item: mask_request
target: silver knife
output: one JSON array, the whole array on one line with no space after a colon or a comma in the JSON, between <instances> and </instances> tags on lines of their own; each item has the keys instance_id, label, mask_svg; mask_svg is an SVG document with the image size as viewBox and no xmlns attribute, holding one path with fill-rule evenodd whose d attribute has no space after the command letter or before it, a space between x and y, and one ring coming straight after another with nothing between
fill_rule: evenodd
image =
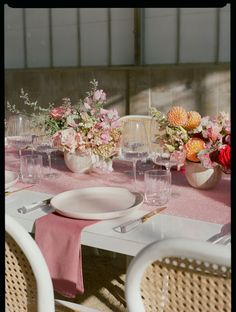
<instances>
[{"instance_id":1,"label":"silver knife","mask_svg":"<svg viewBox=\"0 0 236 312\"><path fill-rule=\"evenodd\" d=\"M155 215L156 215L165 209L167 208L165 207L160 207L152 211L147 214L144 215L144 216L137 219L128 221L113 228L114 231L121 233L126 233L130 231L134 228L140 224L145 222L150 218Z\"/></svg>"},{"instance_id":2,"label":"silver knife","mask_svg":"<svg viewBox=\"0 0 236 312\"><path fill-rule=\"evenodd\" d=\"M22 214L26 214L27 213L35 210L42 207L47 206L49 205L52 198L52 197L45 200L35 202L31 204L25 205L22 207L17 209L18 212Z\"/></svg>"}]
</instances>

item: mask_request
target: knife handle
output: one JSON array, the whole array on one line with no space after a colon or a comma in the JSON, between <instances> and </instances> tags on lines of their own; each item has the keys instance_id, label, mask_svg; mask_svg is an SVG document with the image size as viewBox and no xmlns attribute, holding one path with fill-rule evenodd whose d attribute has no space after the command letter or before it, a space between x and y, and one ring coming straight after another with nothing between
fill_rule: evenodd
<instances>
[{"instance_id":1,"label":"knife handle","mask_svg":"<svg viewBox=\"0 0 236 312\"><path fill-rule=\"evenodd\" d=\"M156 209L153 211L145 215L141 218L141 221L142 223L146 221L153 216L159 213L165 209L167 208L165 207L161 207L157 209Z\"/></svg>"}]
</instances>

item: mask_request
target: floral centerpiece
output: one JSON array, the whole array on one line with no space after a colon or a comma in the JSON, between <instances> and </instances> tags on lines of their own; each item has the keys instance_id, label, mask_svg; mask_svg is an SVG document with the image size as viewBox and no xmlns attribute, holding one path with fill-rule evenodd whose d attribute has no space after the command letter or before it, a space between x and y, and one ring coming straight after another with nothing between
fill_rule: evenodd
<instances>
[{"instance_id":1,"label":"floral centerpiece","mask_svg":"<svg viewBox=\"0 0 236 312\"><path fill-rule=\"evenodd\" d=\"M156 119L160 126L160 131L156 134L156 139L160 144L164 146L171 152L185 149L186 153L186 160L189 162L201 163L206 168L213 168L219 165L223 172L230 173L231 167L231 147L230 138L231 134L230 127L230 121L229 114L221 111L218 116L210 117L209 116L201 117L199 113L195 111L191 111L187 112L183 107L175 106L170 109L166 115L162 113L152 106L151 110L151 114L155 120Z\"/></svg>"},{"instance_id":2,"label":"floral centerpiece","mask_svg":"<svg viewBox=\"0 0 236 312\"><path fill-rule=\"evenodd\" d=\"M80 100L79 105L75 106L72 106L70 99L64 97L62 106L51 108L45 120L46 129L52 136L54 141L54 145L63 151L73 153L76 151L82 154L89 150L95 155L97 155L105 160L113 156L117 151L117 147L120 139L121 129L118 121L119 117L117 112L114 108L109 110L102 108L106 101L106 93L97 89L97 81L91 81L92 89L84 100Z\"/></svg>"},{"instance_id":3,"label":"floral centerpiece","mask_svg":"<svg viewBox=\"0 0 236 312\"><path fill-rule=\"evenodd\" d=\"M90 153L105 161L110 160L112 156L116 154L120 139L121 131L118 114L115 109L104 109L103 107L106 102L106 94L102 89L98 89L98 82L92 79L91 83L92 87L84 99L80 99L78 104L72 104L70 98L63 98L60 105L56 106L51 102L47 108L42 108L35 102L30 101L27 93L21 92L21 96L24 100L24 104L29 106L32 110L33 122L34 127L44 129L46 133L52 137L54 147L66 153L77 153L83 156ZM8 103L8 108L12 111L17 110Z\"/></svg>"}]
</instances>

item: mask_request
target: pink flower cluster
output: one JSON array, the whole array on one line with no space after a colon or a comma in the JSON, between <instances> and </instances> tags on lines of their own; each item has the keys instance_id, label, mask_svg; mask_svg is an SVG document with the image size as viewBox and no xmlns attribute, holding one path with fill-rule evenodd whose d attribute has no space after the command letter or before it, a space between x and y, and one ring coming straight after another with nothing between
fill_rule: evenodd
<instances>
[{"instance_id":1,"label":"pink flower cluster","mask_svg":"<svg viewBox=\"0 0 236 312\"><path fill-rule=\"evenodd\" d=\"M77 152L83 153L90 150L95 154L105 159L111 157L114 153L119 143L121 132L118 113L115 109L104 109L103 106L106 100L106 93L101 89L97 91L97 82L92 82L94 86L92 90L84 100L80 100L80 104L76 106L72 106L69 99L63 99L65 104L52 108L49 112L47 125L51 132L54 142L54 146L63 151L72 153Z\"/></svg>"},{"instance_id":2,"label":"pink flower cluster","mask_svg":"<svg viewBox=\"0 0 236 312\"><path fill-rule=\"evenodd\" d=\"M200 126L195 130L193 135L201 139L205 142L206 148L200 151L197 156L205 168L212 168L218 165L220 165L222 169L225 173L229 173L231 168L231 144L230 140L231 136L231 127L229 115L224 112L220 112L218 116L212 117L207 116L202 118Z\"/></svg>"},{"instance_id":3,"label":"pink flower cluster","mask_svg":"<svg viewBox=\"0 0 236 312\"><path fill-rule=\"evenodd\" d=\"M70 115L71 113L71 109L70 107L66 107L60 106L61 107L57 107L53 108L50 112L50 116L54 119L57 120L61 120L66 117Z\"/></svg>"}]
</instances>

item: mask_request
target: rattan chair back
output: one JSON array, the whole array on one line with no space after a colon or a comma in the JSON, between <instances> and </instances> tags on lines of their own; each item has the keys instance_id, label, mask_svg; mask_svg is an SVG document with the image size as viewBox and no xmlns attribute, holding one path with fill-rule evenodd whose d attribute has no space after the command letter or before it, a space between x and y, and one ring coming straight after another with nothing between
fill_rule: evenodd
<instances>
[{"instance_id":1,"label":"rattan chair back","mask_svg":"<svg viewBox=\"0 0 236 312\"><path fill-rule=\"evenodd\" d=\"M178 311L185 312L212 312L216 311L227 312L231 311L231 282L230 273L228 267L224 273L221 267L214 268L214 265L210 265L210 267L206 267L203 262L194 260L175 258L165 258L164 263L158 261L153 263L148 267L143 276L141 286L141 293L145 307L145 311L149 312L158 311L173 312Z\"/></svg>"},{"instance_id":2,"label":"rattan chair back","mask_svg":"<svg viewBox=\"0 0 236 312\"><path fill-rule=\"evenodd\" d=\"M124 123L131 120L136 121L142 121L144 124L146 131L148 137L150 133L151 121L152 121L152 117L147 115L127 115L122 117L119 120L121 124L121 128L123 127Z\"/></svg>"},{"instance_id":3,"label":"rattan chair back","mask_svg":"<svg viewBox=\"0 0 236 312\"><path fill-rule=\"evenodd\" d=\"M161 252L164 242L161 244L156 243L157 255L158 260L151 262L147 260L148 256L144 255L146 264L144 267L139 261L139 270L132 261L127 276L126 294L129 310L131 312L220 312L231 312L231 268L227 261L220 262L216 256L213 262L210 257L202 257L201 252L196 250L194 256L194 245L199 248L200 244L195 245L193 241L181 241L187 245L192 243L192 257L185 257L184 252L172 257L171 256L165 257L165 252ZM139 281L133 279L135 269L142 272ZM221 246L213 245L208 247L218 248L219 246L219 252L224 252L226 246ZM139 283L139 289L133 290L127 289L134 286L129 283ZM204 249L211 243L202 242ZM137 304L137 296L142 302L142 306ZM145 254L151 251L147 247ZM186 247L182 245L182 251ZM172 254L176 254L175 249ZM136 290L136 296L133 294ZM169 248L168 254L171 253ZM209 255L212 250L210 248Z\"/></svg>"},{"instance_id":4,"label":"rattan chair back","mask_svg":"<svg viewBox=\"0 0 236 312\"><path fill-rule=\"evenodd\" d=\"M5 235L5 296L5 306L7 312L23 312L27 311L36 312L37 310L37 292L36 281L33 273L29 263L26 257L13 238L7 233Z\"/></svg>"},{"instance_id":5,"label":"rattan chair back","mask_svg":"<svg viewBox=\"0 0 236 312\"><path fill-rule=\"evenodd\" d=\"M6 312L89 312L98 312L98 310L65 300L54 299L54 295L52 282L46 262L38 246L28 232L14 219L5 213L5 302Z\"/></svg>"}]
</instances>

